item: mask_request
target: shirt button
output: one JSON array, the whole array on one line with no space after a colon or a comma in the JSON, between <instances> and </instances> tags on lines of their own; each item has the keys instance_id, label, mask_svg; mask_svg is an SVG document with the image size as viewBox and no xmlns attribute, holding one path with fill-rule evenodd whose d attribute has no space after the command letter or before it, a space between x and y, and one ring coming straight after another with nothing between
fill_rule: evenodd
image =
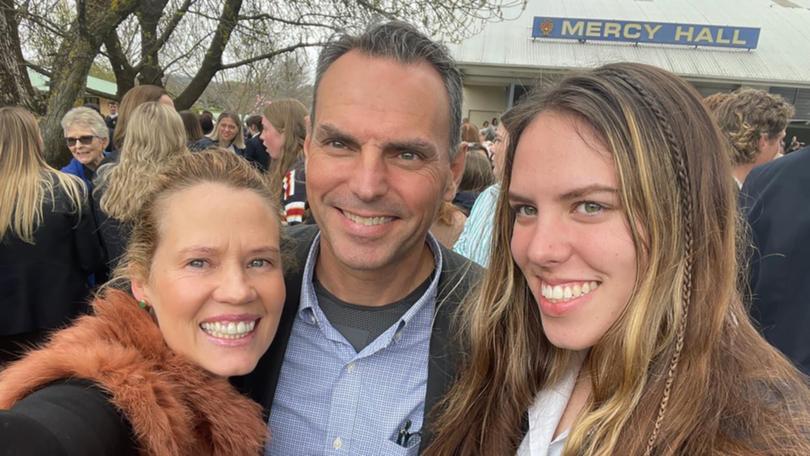
<instances>
[{"instance_id":1,"label":"shirt button","mask_svg":"<svg viewBox=\"0 0 810 456\"><path fill-rule=\"evenodd\" d=\"M353 373L356 367L356 366L355 362L352 362L347 365L347 369L348 373Z\"/></svg>"},{"instance_id":2,"label":"shirt button","mask_svg":"<svg viewBox=\"0 0 810 456\"><path fill-rule=\"evenodd\" d=\"M339 437L337 437L333 442L333 448L337 450L341 449L343 445L342 439Z\"/></svg>"},{"instance_id":3,"label":"shirt button","mask_svg":"<svg viewBox=\"0 0 810 456\"><path fill-rule=\"evenodd\" d=\"M402 337L402 331L400 330L395 333L394 338L395 342L399 342Z\"/></svg>"}]
</instances>

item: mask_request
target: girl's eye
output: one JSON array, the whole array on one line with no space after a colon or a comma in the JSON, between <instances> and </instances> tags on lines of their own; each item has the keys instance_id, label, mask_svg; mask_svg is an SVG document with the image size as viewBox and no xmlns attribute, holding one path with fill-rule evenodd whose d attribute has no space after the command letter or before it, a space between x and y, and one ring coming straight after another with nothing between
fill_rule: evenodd
<instances>
[{"instance_id":1,"label":"girl's eye","mask_svg":"<svg viewBox=\"0 0 810 456\"><path fill-rule=\"evenodd\" d=\"M587 201L581 203L576 206L576 211L582 214L587 215L593 215L597 214L601 212L606 208L600 204L595 202Z\"/></svg>"},{"instance_id":2,"label":"girl's eye","mask_svg":"<svg viewBox=\"0 0 810 456\"><path fill-rule=\"evenodd\" d=\"M537 210L535 207L527 205L520 205L513 208L517 216L528 217L534 216L537 214Z\"/></svg>"}]
</instances>

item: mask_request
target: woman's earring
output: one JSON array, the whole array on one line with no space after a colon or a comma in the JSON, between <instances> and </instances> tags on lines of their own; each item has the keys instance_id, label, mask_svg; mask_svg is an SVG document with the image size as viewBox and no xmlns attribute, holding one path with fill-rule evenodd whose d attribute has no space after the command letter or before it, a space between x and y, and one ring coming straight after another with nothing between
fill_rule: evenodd
<instances>
[{"instance_id":1,"label":"woman's earring","mask_svg":"<svg viewBox=\"0 0 810 456\"><path fill-rule=\"evenodd\" d=\"M140 300L139 299L138 304L141 309L149 310L149 306L150 307L146 302L145 300Z\"/></svg>"}]
</instances>

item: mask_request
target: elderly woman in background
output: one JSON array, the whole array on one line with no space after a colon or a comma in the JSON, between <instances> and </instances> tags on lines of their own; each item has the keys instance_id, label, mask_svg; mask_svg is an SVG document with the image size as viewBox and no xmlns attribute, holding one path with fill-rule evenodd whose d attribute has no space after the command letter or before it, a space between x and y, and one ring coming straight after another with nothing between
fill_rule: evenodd
<instances>
[{"instance_id":1,"label":"elderly woman in background","mask_svg":"<svg viewBox=\"0 0 810 456\"><path fill-rule=\"evenodd\" d=\"M103 264L103 251L97 237L86 190L78 178L56 171L45 162L42 142L36 120L28 111L17 107L0 107L0 225L0 299L2 314L0 321L0 366L19 355L22 345L40 342L48 330L60 327L87 310L86 300L90 292L86 278Z\"/></svg>"},{"instance_id":2,"label":"elderly woman in background","mask_svg":"<svg viewBox=\"0 0 810 456\"><path fill-rule=\"evenodd\" d=\"M78 107L67 112L61 122L66 142L73 158L61 171L81 178L91 193L93 189L93 181L97 169L100 165L105 156L104 150L109 143L109 131L104 120L95 110L84 107Z\"/></svg>"},{"instance_id":3,"label":"elderly woman in background","mask_svg":"<svg viewBox=\"0 0 810 456\"><path fill-rule=\"evenodd\" d=\"M223 112L219 117L216 125L210 137L218 147L229 150L234 153L241 156L245 148L245 143L242 123L240 119L236 114L228 112Z\"/></svg>"},{"instance_id":4,"label":"elderly woman in background","mask_svg":"<svg viewBox=\"0 0 810 456\"><path fill-rule=\"evenodd\" d=\"M118 163L102 165L99 169L93 201L96 206L95 215L107 256L109 269L113 269L126 244L131 225L136 222L137 214L149 192L148 178L160 172L173 157L188 153L185 130L181 118L173 108L157 102L147 102L138 106L130 115L127 125L127 134L121 150ZM105 277L100 277L100 283Z\"/></svg>"},{"instance_id":5,"label":"elderly woman in background","mask_svg":"<svg viewBox=\"0 0 810 456\"><path fill-rule=\"evenodd\" d=\"M81 318L75 324L55 334L47 345L0 372L0 410L0 432L3 450L12 454L39 455L70 454L95 455L259 455L267 432L260 407L235 391L226 378L251 372L275 335L285 296L282 271L277 197L259 174L245 160L219 149L181 156L156 176L152 192L146 197L133 226L132 236L116 277L131 284L132 295L109 287L94 302L94 315Z\"/></svg>"},{"instance_id":6,"label":"elderly woman in background","mask_svg":"<svg viewBox=\"0 0 810 456\"><path fill-rule=\"evenodd\" d=\"M282 188L282 202L283 220L286 224L291 225L306 222L307 204L303 148L306 135L306 125L308 114L306 107L296 99L282 99L273 102L264 109L262 119L262 129L261 138L272 161L270 173L272 180Z\"/></svg>"}]
</instances>

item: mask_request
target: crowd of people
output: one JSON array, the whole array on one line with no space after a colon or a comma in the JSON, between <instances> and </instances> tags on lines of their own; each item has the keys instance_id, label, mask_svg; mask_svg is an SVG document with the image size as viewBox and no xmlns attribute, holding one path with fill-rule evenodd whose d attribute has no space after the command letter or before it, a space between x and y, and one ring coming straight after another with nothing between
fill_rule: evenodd
<instances>
[{"instance_id":1,"label":"crowd of people","mask_svg":"<svg viewBox=\"0 0 810 456\"><path fill-rule=\"evenodd\" d=\"M146 84L130 90L107 120L89 107L73 108L61 122L73 160L59 172L44 161L43 144L34 116L21 107L0 107L0 290L6 316L0 324L0 447L9 454L290 455L597 455L810 454L810 309L804 304L810 267L810 212L804 194L810 174L810 147L794 151L783 143L792 107L776 96L749 88L704 99L686 81L661 69L637 63L615 63L570 75L478 128L462 116L462 75L445 48L405 22L376 23L360 35L337 34L324 45L317 62L312 111L295 99L275 99L256 114L176 112L168 92Z\"/></svg>"}]
</instances>

